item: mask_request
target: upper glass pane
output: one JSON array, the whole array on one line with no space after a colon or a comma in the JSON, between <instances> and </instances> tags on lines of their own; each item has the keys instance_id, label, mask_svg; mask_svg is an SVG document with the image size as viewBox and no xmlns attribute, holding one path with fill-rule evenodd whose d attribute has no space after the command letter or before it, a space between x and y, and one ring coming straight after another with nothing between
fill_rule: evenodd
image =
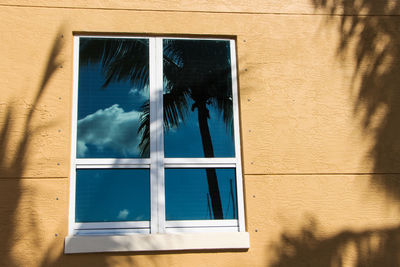
<instances>
[{"instance_id":1,"label":"upper glass pane","mask_svg":"<svg viewBox=\"0 0 400 267\"><path fill-rule=\"evenodd\" d=\"M163 39L163 48L164 92L163 100L164 112L164 140L166 157L235 157L233 129L232 88L230 45L230 41L218 40L197 40Z\"/></svg>"},{"instance_id":2,"label":"upper glass pane","mask_svg":"<svg viewBox=\"0 0 400 267\"><path fill-rule=\"evenodd\" d=\"M149 120L148 116L149 90L149 41L145 39L99 38L80 38L79 55L78 113L77 124L77 158L141 158L149 156Z\"/></svg>"},{"instance_id":3,"label":"upper glass pane","mask_svg":"<svg viewBox=\"0 0 400 267\"><path fill-rule=\"evenodd\" d=\"M76 222L102 222L125 221L146 221L150 220L150 173L148 169L78 169L76 172Z\"/></svg>"}]
</instances>

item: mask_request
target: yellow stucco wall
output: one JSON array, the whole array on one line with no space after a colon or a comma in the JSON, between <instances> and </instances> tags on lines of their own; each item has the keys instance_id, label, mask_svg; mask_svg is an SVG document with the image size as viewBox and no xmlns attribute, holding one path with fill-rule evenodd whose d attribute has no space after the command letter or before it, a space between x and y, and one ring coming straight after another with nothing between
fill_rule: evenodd
<instances>
[{"instance_id":1,"label":"yellow stucco wall","mask_svg":"<svg viewBox=\"0 0 400 267\"><path fill-rule=\"evenodd\" d=\"M68 0L62 1L0 0L0 266L354 266L368 262L373 266L399 266L400 232L400 184L400 137L400 66L400 7L397 1L379 0L346 1L343 7L336 1L308 0L262 1L168 1L158 0L144 1ZM72 103L73 32L147 34L196 34L237 36L242 146L247 230L250 234L251 247L248 251L125 253L63 255L64 238L67 234Z\"/></svg>"}]
</instances>

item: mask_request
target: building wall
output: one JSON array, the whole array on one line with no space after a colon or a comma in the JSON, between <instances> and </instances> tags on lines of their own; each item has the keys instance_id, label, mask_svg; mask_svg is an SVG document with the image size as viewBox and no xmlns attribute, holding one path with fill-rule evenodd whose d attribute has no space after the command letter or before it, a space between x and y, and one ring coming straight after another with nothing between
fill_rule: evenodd
<instances>
[{"instance_id":1,"label":"building wall","mask_svg":"<svg viewBox=\"0 0 400 267\"><path fill-rule=\"evenodd\" d=\"M338 1L309 0L261 1L161 1L108 1L104 0L64 1L0 0L0 223L0 266L354 266L368 262L374 266L400 266L400 260L396 255L399 247L400 187L399 141L400 97L399 84L400 5L395 1L382 0ZM233 36L237 38L241 130L247 230L250 234L250 249L246 251L163 252L149 253L118 253L63 255L64 239L67 235L72 103L73 33L97 33L155 34Z\"/></svg>"}]
</instances>

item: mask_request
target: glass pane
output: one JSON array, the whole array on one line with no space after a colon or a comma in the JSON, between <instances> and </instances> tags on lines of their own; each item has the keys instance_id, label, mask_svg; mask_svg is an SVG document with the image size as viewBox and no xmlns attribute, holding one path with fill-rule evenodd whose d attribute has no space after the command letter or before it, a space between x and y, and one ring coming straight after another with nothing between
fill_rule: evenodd
<instances>
[{"instance_id":1,"label":"glass pane","mask_svg":"<svg viewBox=\"0 0 400 267\"><path fill-rule=\"evenodd\" d=\"M235 157L233 131L232 86L231 72L230 41L196 40L186 40L164 39L163 43L164 91L164 119L165 157Z\"/></svg>"},{"instance_id":2,"label":"glass pane","mask_svg":"<svg viewBox=\"0 0 400 267\"><path fill-rule=\"evenodd\" d=\"M77 134L77 158L129 158L148 157L149 122L148 117L149 89L149 49L148 40L144 39L90 38L80 38L79 67L78 103Z\"/></svg>"},{"instance_id":3,"label":"glass pane","mask_svg":"<svg viewBox=\"0 0 400 267\"><path fill-rule=\"evenodd\" d=\"M237 210L235 169L225 169L205 168L203 169L165 169L165 176L166 212L166 220L198 220L221 219L237 219Z\"/></svg>"},{"instance_id":4,"label":"glass pane","mask_svg":"<svg viewBox=\"0 0 400 267\"><path fill-rule=\"evenodd\" d=\"M76 172L76 222L101 222L124 221L148 221L150 218L150 181L148 169L78 169Z\"/></svg>"}]
</instances>

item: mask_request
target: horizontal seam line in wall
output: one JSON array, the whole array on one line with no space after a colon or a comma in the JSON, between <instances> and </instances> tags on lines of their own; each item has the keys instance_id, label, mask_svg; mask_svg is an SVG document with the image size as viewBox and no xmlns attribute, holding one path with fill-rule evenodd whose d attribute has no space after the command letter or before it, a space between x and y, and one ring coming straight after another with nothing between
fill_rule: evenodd
<instances>
[{"instance_id":1,"label":"horizontal seam line in wall","mask_svg":"<svg viewBox=\"0 0 400 267\"><path fill-rule=\"evenodd\" d=\"M396 17L400 16L400 14L342 14L320 13L292 13L286 12L251 12L229 11L216 11L194 10L177 10L169 9L171 10L149 9L126 8L88 7L61 6L52 6L30 5L22 5L4 4L0 4L0 6L8 7L35 8L63 9L101 10L124 11L152 12L185 13L199 13L222 14L232 14L255 15L282 15L305 16L339 16L337 17L346 16L353 16L362 17L375 16L392 17Z\"/></svg>"},{"instance_id":2,"label":"horizontal seam line in wall","mask_svg":"<svg viewBox=\"0 0 400 267\"><path fill-rule=\"evenodd\" d=\"M338 175L400 175L400 173L244 173L244 175L264 176L293 176L300 175L298 176L305 175L329 175L333 176Z\"/></svg>"},{"instance_id":3,"label":"horizontal seam line in wall","mask_svg":"<svg viewBox=\"0 0 400 267\"><path fill-rule=\"evenodd\" d=\"M39 179L37 180L42 179L65 179L69 178L68 176L64 176L50 177L29 177L23 176L25 177L0 177L0 180L16 180L33 179Z\"/></svg>"}]
</instances>

